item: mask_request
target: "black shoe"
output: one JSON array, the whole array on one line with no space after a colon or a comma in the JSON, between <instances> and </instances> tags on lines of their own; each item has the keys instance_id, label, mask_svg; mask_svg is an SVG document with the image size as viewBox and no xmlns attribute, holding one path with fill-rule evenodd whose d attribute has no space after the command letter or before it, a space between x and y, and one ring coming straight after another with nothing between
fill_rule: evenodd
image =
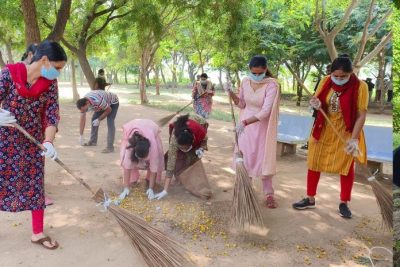
<instances>
[{"instance_id":1,"label":"black shoe","mask_svg":"<svg viewBox=\"0 0 400 267\"><path fill-rule=\"evenodd\" d=\"M339 208L339 213L341 217L350 219L351 217L352 219L352 214L346 203L340 203Z\"/></svg>"},{"instance_id":2,"label":"black shoe","mask_svg":"<svg viewBox=\"0 0 400 267\"><path fill-rule=\"evenodd\" d=\"M317 206L315 206L315 201L313 202L311 202L309 198L304 198L300 201L292 204L292 206L293 208L299 210L309 209L313 209Z\"/></svg>"},{"instance_id":3,"label":"black shoe","mask_svg":"<svg viewBox=\"0 0 400 267\"><path fill-rule=\"evenodd\" d=\"M83 144L83 146L95 146L98 144L94 143L93 143L89 141L89 142Z\"/></svg>"}]
</instances>

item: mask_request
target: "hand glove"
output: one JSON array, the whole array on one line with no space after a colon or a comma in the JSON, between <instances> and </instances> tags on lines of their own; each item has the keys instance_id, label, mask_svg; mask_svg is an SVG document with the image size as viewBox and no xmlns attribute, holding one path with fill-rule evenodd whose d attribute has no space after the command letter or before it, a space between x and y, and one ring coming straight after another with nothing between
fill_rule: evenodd
<instances>
[{"instance_id":1,"label":"hand glove","mask_svg":"<svg viewBox=\"0 0 400 267\"><path fill-rule=\"evenodd\" d=\"M309 102L310 106L315 109L317 110L320 109L321 105L321 101L317 98L316 97L312 97Z\"/></svg>"},{"instance_id":2,"label":"hand glove","mask_svg":"<svg viewBox=\"0 0 400 267\"><path fill-rule=\"evenodd\" d=\"M147 195L149 200L153 200L155 197L155 195L153 189L149 188L146 192Z\"/></svg>"},{"instance_id":3,"label":"hand glove","mask_svg":"<svg viewBox=\"0 0 400 267\"><path fill-rule=\"evenodd\" d=\"M47 141L46 141L42 144L46 150L41 152L41 155L47 157L47 158L51 158L53 160L57 159L57 153L52 143Z\"/></svg>"},{"instance_id":4,"label":"hand glove","mask_svg":"<svg viewBox=\"0 0 400 267\"><path fill-rule=\"evenodd\" d=\"M83 146L85 142L84 136L82 135L80 135L79 142L81 146Z\"/></svg>"},{"instance_id":5,"label":"hand glove","mask_svg":"<svg viewBox=\"0 0 400 267\"><path fill-rule=\"evenodd\" d=\"M359 143L358 139L349 139L346 144L345 151L348 154L350 154L356 157L359 155L359 150L358 143Z\"/></svg>"},{"instance_id":6,"label":"hand glove","mask_svg":"<svg viewBox=\"0 0 400 267\"><path fill-rule=\"evenodd\" d=\"M167 191L163 190L163 191L155 195L155 199L159 200L168 195Z\"/></svg>"},{"instance_id":7,"label":"hand glove","mask_svg":"<svg viewBox=\"0 0 400 267\"><path fill-rule=\"evenodd\" d=\"M4 126L13 127L12 123L16 123L16 119L15 119L14 115L12 115L9 111L2 109L0 109L0 126Z\"/></svg>"},{"instance_id":8,"label":"hand glove","mask_svg":"<svg viewBox=\"0 0 400 267\"><path fill-rule=\"evenodd\" d=\"M244 132L245 126L244 122L240 122L236 127L236 129L235 129L237 133L238 137Z\"/></svg>"},{"instance_id":9,"label":"hand glove","mask_svg":"<svg viewBox=\"0 0 400 267\"><path fill-rule=\"evenodd\" d=\"M100 120L99 119L95 119L92 123L92 124L94 127L98 127L100 123Z\"/></svg>"},{"instance_id":10,"label":"hand glove","mask_svg":"<svg viewBox=\"0 0 400 267\"><path fill-rule=\"evenodd\" d=\"M200 148L195 151L195 152L198 158L201 159L203 157L204 153L204 149L202 148Z\"/></svg>"},{"instance_id":11,"label":"hand glove","mask_svg":"<svg viewBox=\"0 0 400 267\"><path fill-rule=\"evenodd\" d=\"M123 191L121 192L119 196L114 202L115 205L120 205L123 200L130 194L130 192L129 188L125 187Z\"/></svg>"}]
</instances>

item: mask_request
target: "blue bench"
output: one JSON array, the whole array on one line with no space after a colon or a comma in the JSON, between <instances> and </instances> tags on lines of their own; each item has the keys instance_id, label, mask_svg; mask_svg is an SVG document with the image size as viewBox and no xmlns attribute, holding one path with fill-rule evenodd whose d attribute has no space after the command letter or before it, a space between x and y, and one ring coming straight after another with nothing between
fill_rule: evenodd
<instances>
[{"instance_id":1,"label":"blue bench","mask_svg":"<svg viewBox=\"0 0 400 267\"><path fill-rule=\"evenodd\" d=\"M285 113L280 113L279 116L278 130L278 134L277 138L278 142L277 153L279 157L286 153L292 154L296 154L296 148L298 144L303 144L307 142L314 122L314 118L310 116L303 116Z\"/></svg>"},{"instance_id":2,"label":"blue bench","mask_svg":"<svg viewBox=\"0 0 400 267\"><path fill-rule=\"evenodd\" d=\"M392 163L393 159L393 150L392 127L384 127L365 125L364 130L367 148L367 155L368 163L369 167L373 169L377 169L382 173L383 163Z\"/></svg>"}]
</instances>

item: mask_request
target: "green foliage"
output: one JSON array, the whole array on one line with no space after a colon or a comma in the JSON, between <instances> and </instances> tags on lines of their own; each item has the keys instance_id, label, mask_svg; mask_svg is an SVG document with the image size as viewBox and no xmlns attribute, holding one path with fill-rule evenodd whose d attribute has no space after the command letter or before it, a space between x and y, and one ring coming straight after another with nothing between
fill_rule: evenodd
<instances>
[{"instance_id":1,"label":"green foliage","mask_svg":"<svg viewBox=\"0 0 400 267\"><path fill-rule=\"evenodd\" d=\"M392 26L394 34L393 37L393 67L392 71L393 75L393 86L394 90L393 109L393 129L395 133L400 134L400 96L399 92L400 84L400 49L399 51L400 43L400 11L398 8L394 8L394 12L392 22Z\"/></svg>"}]
</instances>

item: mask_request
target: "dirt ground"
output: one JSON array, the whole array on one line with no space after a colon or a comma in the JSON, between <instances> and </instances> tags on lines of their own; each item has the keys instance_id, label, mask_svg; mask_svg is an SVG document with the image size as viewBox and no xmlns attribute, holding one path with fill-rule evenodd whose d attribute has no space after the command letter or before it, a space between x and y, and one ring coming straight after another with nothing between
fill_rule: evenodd
<instances>
[{"instance_id":1,"label":"dirt ground","mask_svg":"<svg viewBox=\"0 0 400 267\"><path fill-rule=\"evenodd\" d=\"M337 212L340 185L336 175L323 174L318 188L317 209L309 211L294 211L290 204L305 195L306 158L302 155L284 156L278 160L278 174L274 179L278 208L272 211L264 206L262 210L266 228L250 230L244 233L238 233L228 225L230 201L233 194L234 174L230 168L233 142L230 123L210 120L209 137L209 149L203 160L215 196L207 202L188 194L180 185L173 185L169 194L164 200L150 202L145 199L143 185L134 188L132 196L123 203L124 207L141 216L176 239L186 247L197 266L236 266L241 267L284 266L370 266L367 249L374 246L392 247L392 233L382 229L378 208L371 190L363 181L357 180L354 186L351 207L354 219L348 220L342 219ZM59 266L96 267L115 266L146 266L130 245L129 241L109 212L103 212L90 198L90 194L54 162L48 161L46 167L46 192L56 203L46 209L45 232L62 244L58 250L49 251L30 243L30 213L0 213L0 266ZM106 126L104 122L100 125L99 146L89 148L79 147L79 113L73 104L62 101L60 130L55 143L60 159L94 188L101 187L107 191L118 193L121 189L121 173L118 160L122 124L136 118L148 118L157 120L170 112L127 103L127 95L121 94L121 105L117 117L116 153L101 154L106 138ZM374 266L392 266L391 260L381 260L391 256L379 250ZM261 182L257 179L254 183L261 204L262 199ZM167 146L167 128L164 127L162 135L165 149ZM88 139L90 129L87 125L85 134ZM80 89L81 96L87 89Z\"/></svg>"}]
</instances>

